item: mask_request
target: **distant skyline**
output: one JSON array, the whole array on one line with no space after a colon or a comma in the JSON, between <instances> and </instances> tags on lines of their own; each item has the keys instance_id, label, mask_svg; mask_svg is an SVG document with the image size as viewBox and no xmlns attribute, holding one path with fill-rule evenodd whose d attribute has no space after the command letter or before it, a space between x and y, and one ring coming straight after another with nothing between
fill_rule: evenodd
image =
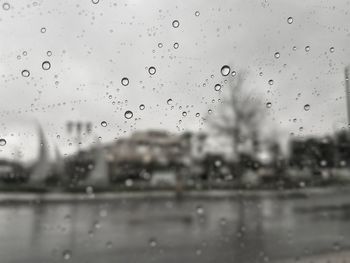
<instances>
[{"instance_id":1,"label":"distant skyline","mask_svg":"<svg viewBox=\"0 0 350 263\"><path fill-rule=\"evenodd\" d=\"M164 129L174 132L186 130L198 131L208 129L205 119L210 108L213 112L213 118L228 87L220 73L222 65L229 65L231 70L247 72L246 88L261 99L263 105L270 102L272 107L267 109L266 125L273 127L282 138L293 132L297 135L324 134L346 126L346 101L344 90L344 67L350 64L350 13L350 1L340 0L334 3L316 0L301 1L273 0L251 1L208 0L198 1L173 1L151 0L114 1L100 0L96 5L91 1L36 1L4 0L0 8L0 87L1 93L0 116L0 137L7 139L7 145L0 147L0 158L10 156L18 150L23 151L23 158L31 159L36 148L34 119L41 123L51 144L57 144L63 154L73 151L66 130L66 121L92 121L94 132L87 140L93 140L92 136L101 136L103 141L109 141L137 130L153 129ZM223 83L222 92L214 91L215 83ZM126 120L124 113L129 110L133 112L132 118ZM120 82L125 76L130 83L125 86ZM157 70L152 76L148 69L151 65ZM180 22L178 27L173 26L174 19ZM304 111L305 104L310 104L310 110ZM9 3L10 9L2 7L5 2ZM108 122L106 128L101 125L102 121ZM172 98L171 106L166 102Z\"/></svg>"}]
</instances>

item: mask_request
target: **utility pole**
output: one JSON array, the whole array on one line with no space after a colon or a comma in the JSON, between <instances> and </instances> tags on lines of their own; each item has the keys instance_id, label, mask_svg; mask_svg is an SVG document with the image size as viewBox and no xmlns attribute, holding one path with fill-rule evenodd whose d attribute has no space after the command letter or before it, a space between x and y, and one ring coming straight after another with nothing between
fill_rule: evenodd
<instances>
[{"instance_id":1,"label":"utility pole","mask_svg":"<svg viewBox=\"0 0 350 263\"><path fill-rule=\"evenodd\" d=\"M347 128L350 128L350 86L349 73L350 67L348 66L346 67L345 68L345 91L347 107L347 119L348 123L347 124Z\"/></svg>"}]
</instances>

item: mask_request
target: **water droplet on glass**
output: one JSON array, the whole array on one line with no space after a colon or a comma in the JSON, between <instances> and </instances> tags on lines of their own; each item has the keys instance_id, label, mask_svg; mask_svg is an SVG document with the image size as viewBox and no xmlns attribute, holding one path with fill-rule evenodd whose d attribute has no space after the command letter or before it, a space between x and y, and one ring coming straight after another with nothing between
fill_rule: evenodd
<instances>
[{"instance_id":1,"label":"water droplet on glass","mask_svg":"<svg viewBox=\"0 0 350 263\"><path fill-rule=\"evenodd\" d=\"M139 105L139 109L142 110L146 109L145 108L145 106L146 105L143 104Z\"/></svg>"},{"instance_id":2,"label":"water droplet on glass","mask_svg":"<svg viewBox=\"0 0 350 263\"><path fill-rule=\"evenodd\" d=\"M128 179L125 181L125 185L128 187L134 186L133 185L133 180L132 179Z\"/></svg>"},{"instance_id":3,"label":"water droplet on glass","mask_svg":"<svg viewBox=\"0 0 350 263\"><path fill-rule=\"evenodd\" d=\"M52 55L52 51L47 51L47 56L51 56Z\"/></svg>"},{"instance_id":4,"label":"water droplet on glass","mask_svg":"<svg viewBox=\"0 0 350 263\"><path fill-rule=\"evenodd\" d=\"M292 24L293 22L293 17L288 17L287 20L288 24Z\"/></svg>"},{"instance_id":5,"label":"water droplet on glass","mask_svg":"<svg viewBox=\"0 0 350 263\"><path fill-rule=\"evenodd\" d=\"M228 65L224 65L221 69L221 73L223 76L227 76L230 72L230 67Z\"/></svg>"},{"instance_id":6,"label":"water droplet on glass","mask_svg":"<svg viewBox=\"0 0 350 263\"><path fill-rule=\"evenodd\" d=\"M46 28L44 27L43 26L40 30L41 33L45 33L46 32Z\"/></svg>"},{"instance_id":7,"label":"water droplet on glass","mask_svg":"<svg viewBox=\"0 0 350 263\"><path fill-rule=\"evenodd\" d=\"M108 248L112 248L113 243L110 241L109 240L106 244L107 249Z\"/></svg>"},{"instance_id":8,"label":"water droplet on glass","mask_svg":"<svg viewBox=\"0 0 350 263\"><path fill-rule=\"evenodd\" d=\"M68 260L71 259L72 255L72 252L69 250L64 250L62 254L64 260Z\"/></svg>"},{"instance_id":9,"label":"water droplet on glass","mask_svg":"<svg viewBox=\"0 0 350 263\"><path fill-rule=\"evenodd\" d=\"M149 67L148 71L150 75L154 75L156 72L156 68L152 66L150 67Z\"/></svg>"},{"instance_id":10,"label":"water droplet on glass","mask_svg":"<svg viewBox=\"0 0 350 263\"><path fill-rule=\"evenodd\" d=\"M195 13L195 17L196 15L198 17L200 14L199 10L198 12L197 10Z\"/></svg>"},{"instance_id":11,"label":"water droplet on glass","mask_svg":"<svg viewBox=\"0 0 350 263\"><path fill-rule=\"evenodd\" d=\"M123 79L122 77L121 83L123 86L127 86L129 83L129 79L125 77Z\"/></svg>"},{"instance_id":12,"label":"water droplet on glass","mask_svg":"<svg viewBox=\"0 0 350 263\"><path fill-rule=\"evenodd\" d=\"M271 102L267 102L266 105L267 108L271 108L272 104Z\"/></svg>"},{"instance_id":13,"label":"water droplet on glass","mask_svg":"<svg viewBox=\"0 0 350 263\"><path fill-rule=\"evenodd\" d=\"M200 116L200 113L196 113L195 116L198 117Z\"/></svg>"},{"instance_id":14,"label":"water droplet on glass","mask_svg":"<svg viewBox=\"0 0 350 263\"><path fill-rule=\"evenodd\" d=\"M7 142L6 141L5 139L1 138L0 141L0 146L5 146Z\"/></svg>"},{"instance_id":15,"label":"water droplet on glass","mask_svg":"<svg viewBox=\"0 0 350 263\"><path fill-rule=\"evenodd\" d=\"M221 218L220 221L220 225L224 226L225 225L227 224L227 219L225 218Z\"/></svg>"},{"instance_id":16,"label":"water droplet on glass","mask_svg":"<svg viewBox=\"0 0 350 263\"><path fill-rule=\"evenodd\" d=\"M216 84L214 87L215 91L220 91L222 86L220 84Z\"/></svg>"},{"instance_id":17,"label":"water droplet on glass","mask_svg":"<svg viewBox=\"0 0 350 263\"><path fill-rule=\"evenodd\" d=\"M178 49L179 45L179 43L175 42L173 45L174 49Z\"/></svg>"},{"instance_id":18,"label":"water droplet on glass","mask_svg":"<svg viewBox=\"0 0 350 263\"><path fill-rule=\"evenodd\" d=\"M174 28L178 28L180 23L179 22L178 20L174 20L172 23L172 25Z\"/></svg>"},{"instance_id":19,"label":"water droplet on glass","mask_svg":"<svg viewBox=\"0 0 350 263\"><path fill-rule=\"evenodd\" d=\"M231 74L231 76L234 76L232 77L236 76L237 72L236 74L236 71L232 71Z\"/></svg>"},{"instance_id":20,"label":"water droplet on glass","mask_svg":"<svg viewBox=\"0 0 350 263\"><path fill-rule=\"evenodd\" d=\"M200 256L202 254L202 250L200 249L196 249L196 252L195 252L197 256Z\"/></svg>"},{"instance_id":21,"label":"water droplet on glass","mask_svg":"<svg viewBox=\"0 0 350 263\"><path fill-rule=\"evenodd\" d=\"M88 195L93 195L94 194L94 190L92 186L87 186L85 190Z\"/></svg>"},{"instance_id":22,"label":"water droplet on glass","mask_svg":"<svg viewBox=\"0 0 350 263\"><path fill-rule=\"evenodd\" d=\"M102 127L107 127L107 122L106 121L102 121L101 124Z\"/></svg>"},{"instance_id":23,"label":"water droplet on glass","mask_svg":"<svg viewBox=\"0 0 350 263\"><path fill-rule=\"evenodd\" d=\"M273 85L274 84L274 80L270 79L268 82L269 85Z\"/></svg>"},{"instance_id":24,"label":"water droplet on glass","mask_svg":"<svg viewBox=\"0 0 350 263\"><path fill-rule=\"evenodd\" d=\"M30 72L27 70L22 70L21 75L24 77L29 77L30 76Z\"/></svg>"},{"instance_id":25,"label":"water droplet on glass","mask_svg":"<svg viewBox=\"0 0 350 263\"><path fill-rule=\"evenodd\" d=\"M99 2L99 0L92 0L93 5L94 4L98 4Z\"/></svg>"},{"instance_id":26,"label":"water droplet on glass","mask_svg":"<svg viewBox=\"0 0 350 263\"><path fill-rule=\"evenodd\" d=\"M187 116L187 112L185 111L183 111L182 114L183 117L186 117Z\"/></svg>"},{"instance_id":27,"label":"water droplet on glass","mask_svg":"<svg viewBox=\"0 0 350 263\"><path fill-rule=\"evenodd\" d=\"M149 243L150 247L154 248L155 247L157 246L157 240L154 238L150 238Z\"/></svg>"},{"instance_id":28,"label":"water droplet on glass","mask_svg":"<svg viewBox=\"0 0 350 263\"><path fill-rule=\"evenodd\" d=\"M330 51L332 54L335 50L334 47L330 47Z\"/></svg>"},{"instance_id":29,"label":"water droplet on glass","mask_svg":"<svg viewBox=\"0 0 350 263\"><path fill-rule=\"evenodd\" d=\"M196 212L198 215L202 215L204 212L204 211L203 207L199 205L199 206L196 207Z\"/></svg>"},{"instance_id":30,"label":"water droplet on glass","mask_svg":"<svg viewBox=\"0 0 350 263\"><path fill-rule=\"evenodd\" d=\"M274 55L274 56L277 60L280 56L280 53L278 52L277 51Z\"/></svg>"},{"instance_id":31,"label":"water droplet on glass","mask_svg":"<svg viewBox=\"0 0 350 263\"><path fill-rule=\"evenodd\" d=\"M305 49L306 52L309 52L310 50L310 46L306 46Z\"/></svg>"},{"instance_id":32,"label":"water droplet on glass","mask_svg":"<svg viewBox=\"0 0 350 263\"><path fill-rule=\"evenodd\" d=\"M162 48L163 46L163 44L162 43L158 43L158 48Z\"/></svg>"},{"instance_id":33,"label":"water droplet on glass","mask_svg":"<svg viewBox=\"0 0 350 263\"><path fill-rule=\"evenodd\" d=\"M133 112L129 110L125 112L124 115L126 119L131 119L133 116Z\"/></svg>"},{"instance_id":34,"label":"water droplet on glass","mask_svg":"<svg viewBox=\"0 0 350 263\"><path fill-rule=\"evenodd\" d=\"M168 105L171 105L173 101L172 99L168 99L167 102Z\"/></svg>"},{"instance_id":35,"label":"water droplet on glass","mask_svg":"<svg viewBox=\"0 0 350 263\"><path fill-rule=\"evenodd\" d=\"M5 3L4 2L2 6L3 10L7 10L6 11L10 9L10 4L6 2Z\"/></svg>"},{"instance_id":36,"label":"water droplet on glass","mask_svg":"<svg viewBox=\"0 0 350 263\"><path fill-rule=\"evenodd\" d=\"M51 67L51 65L49 61L44 61L42 64L42 68L45 70L49 70Z\"/></svg>"},{"instance_id":37,"label":"water droplet on glass","mask_svg":"<svg viewBox=\"0 0 350 263\"><path fill-rule=\"evenodd\" d=\"M95 221L94 224L94 228L96 229L100 229L101 227L101 225L99 221Z\"/></svg>"},{"instance_id":38,"label":"water droplet on glass","mask_svg":"<svg viewBox=\"0 0 350 263\"><path fill-rule=\"evenodd\" d=\"M307 111L311 110L310 109L310 105L309 104L305 104L304 106L304 110Z\"/></svg>"}]
</instances>

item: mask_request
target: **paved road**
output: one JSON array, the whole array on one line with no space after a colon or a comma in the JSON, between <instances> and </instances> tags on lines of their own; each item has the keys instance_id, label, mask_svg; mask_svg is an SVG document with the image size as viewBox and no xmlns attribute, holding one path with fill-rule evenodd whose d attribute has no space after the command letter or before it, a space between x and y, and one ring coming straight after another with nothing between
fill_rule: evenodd
<instances>
[{"instance_id":1,"label":"paved road","mask_svg":"<svg viewBox=\"0 0 350 263\"><path fill-rule=\"evenodd\" d=\"M85 263L124 262L238 262L291 262L299 259L316 258L315 255L332 253L341 257L349 254L342 252L350 247L350 191L332 190L321 190L308 193L294 194L283 196L265 192L257 194L211 194L191 195L178 200L169 195L157 195L150 197L146 194L132 199L132 195L118 196L108 195L102 198L83 200L74 196L49 198L31 195L24 198L16 195L16 202L8 202L9 196L0 196L0 262L7 263L81 262ZM39 198L46 201L35 202ZM33 201L24 202L26 198Z\"/></svg>"}]
</instances>

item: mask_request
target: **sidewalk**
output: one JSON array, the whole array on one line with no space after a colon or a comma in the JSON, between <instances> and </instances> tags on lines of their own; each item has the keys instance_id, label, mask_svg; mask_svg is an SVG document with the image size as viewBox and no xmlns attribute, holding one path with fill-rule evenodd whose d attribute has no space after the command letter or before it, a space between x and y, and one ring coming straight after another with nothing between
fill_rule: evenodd
<instances>
[{"instance_id":1,"label":"sidewalk","mask_svg":"<svg viewBox=\"0 0 350 263\"><path fill-rule=\"evenodd\" d=\"M6 202L35 202L39 201L44 202L59 202L82 201L103 201L123 199L152 199L175 198L179 195L174 191L164 190L155 190L153 191L134 191L106 192L92 193L88 194L83 192L76 193L62 192L32 193L28 192L0 192L0 204ZM199 190L185 191L181 193L181 197L186 198L202 198L216 199L239 198L302 198L326 195L330 196L341 191L348 193L349 192L342 189L330 187L328 188L316 188L298 189L278 191L276 190Z\"/></svg>"},{"instance_id":2,"label":"sidewalk","mask_svg":"<svg viewBox=\"0 0 350 263\"><path fill-rule=\"evenodd\" d=\"M282 263L350 263L350 251L338 251L340 252L326 254L303 257L298 260L295 258L287 260L277 261L275 262Z\"/></svg>"}]
</instances>

